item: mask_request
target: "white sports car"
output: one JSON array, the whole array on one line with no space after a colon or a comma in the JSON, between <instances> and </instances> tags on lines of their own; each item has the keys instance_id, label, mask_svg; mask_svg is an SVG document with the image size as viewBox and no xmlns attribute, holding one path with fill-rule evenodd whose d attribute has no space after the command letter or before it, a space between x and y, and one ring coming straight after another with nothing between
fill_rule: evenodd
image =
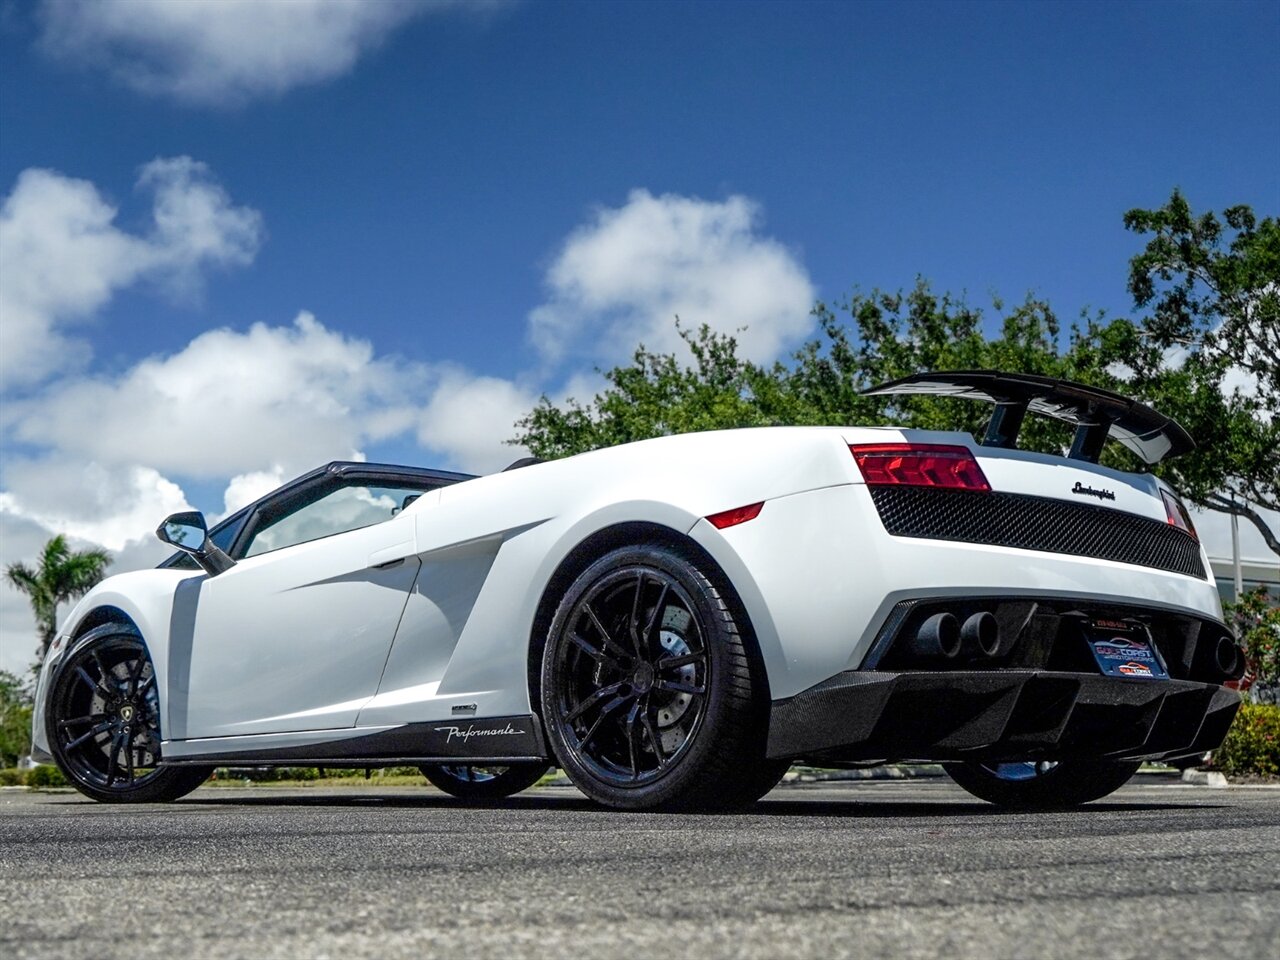
<instances>
[{"instance_id":1,"label":"white sports car","mask_svg":"<svg viewBox=\"0 0 1280 960\"><path fill-rule=\"evenodd\" d=\"M1236 712L1243 655L1225 625L1207 559L1177 494L1152 474L1119 472L1096 463L1108 437L1151 464L1194 446L1184 429L1145 406L1091 387L1026 375L955 371L907 377L871 392L964 395L996 404L985 436L882 428L760 428L663 437L481 477L372 463L331 463L291 482L208 530L199 513L171 515L156 533L180 551L158 568L113 576L88 593L67 617L39 676L34 736L38 758L54 761L82 792L100 801L170 801L197 787L216 765L421 766L432 782L461 797L496 798L524 789L557 764L586 795L615 808L705 809L750 803L771 789L794 761L835 768L907 760L941 762L971 794L1007 806L1060 808L1102 797L1125 783L1143 759L1180 758L1218 746ZM1018 450L1017 434L1027 411L1075 423L1075 441L1066 457Z\"/></svg>"}]
</instances>

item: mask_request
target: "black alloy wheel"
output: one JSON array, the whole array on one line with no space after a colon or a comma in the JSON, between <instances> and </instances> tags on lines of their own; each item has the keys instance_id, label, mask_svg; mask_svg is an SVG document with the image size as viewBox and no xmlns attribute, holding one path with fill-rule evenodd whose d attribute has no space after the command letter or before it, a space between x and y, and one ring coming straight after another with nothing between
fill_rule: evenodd
<instances>
[{"instance_id":1,"label":"black alloy wheel","mask_svg":"<svg viewBox=\"0 0 1280 960\"><path fill-rule=\"evenodd\" d=\"M459 763L425 765L419 768L429 782L442 791L464 800L482 802L504 799L535 785L551 768L543 763L513 765L509 766Z\"/></svg>"},{"instance_id":2,"label":"black alloy wheel","mask_svg":"<svg viewBox=\"0 0 1280 960\"><path fill-rule=\"evenodd\" d=\"M607 805L629 809L705 809L737 806L754 801L776 785L789 764L764 758L768 703L760 667L753 663L739 624L723 592L710 580L697 558L664 545L653 544L615 550L590 566L569 589L554 619L544 653L542 677L543 712L548 735L565 772L584 793Z\"/></svg>"},{"instance_id":3,"label":"black alloy wheel","mask_svg":"<svg viewBox=\"0 0 1280 960\"><path fill-rule=\"evenodd\" d=\"M1030 761L1014 763L991 763L976 761L946 764L944 768L953 781L974 796L1009 809L1032 810L1068 809L1107 796L1125 784L1141 765L1136 761L1072 760L1058 761Z\"/></svg>"},{"instance_id":4,"label":"black alloy wheel","mask_svg":"<svg viewBox=\"0 0 1280 960\"><path fill-rule=\"evenodd\" d=\"M161 740L159 703L154 669L141 638L114 625L92 631L75 645L59 668L50 688L46 711L46 732L56 763L74 787L85 795L102 802L156 802L177 799L199 786L212 771L207 767L163 767L159 765Z\"/></svg>"}]
</instances>

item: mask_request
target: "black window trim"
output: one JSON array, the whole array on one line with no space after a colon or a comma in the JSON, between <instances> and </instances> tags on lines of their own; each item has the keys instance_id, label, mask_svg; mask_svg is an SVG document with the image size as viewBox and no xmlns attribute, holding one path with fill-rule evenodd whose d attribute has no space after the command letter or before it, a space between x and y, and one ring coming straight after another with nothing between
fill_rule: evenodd
<instances>
[{"instance_id":1,"label":"black window trim","mask_svg":"<svg viewBox=\"0 0 1280 960\"><path fill-rule=\"evenodd\" d=\"M227 552L233 559L240 560L250 540L264 518L272 517L299 500L308 503L344 486L350 486L360 481L375 482L389 481L403 485L418 485L425 492L476 478L472 475L428 468L357 461L332 461L289 481L223 520L210 531L211 537L233 524L239 524L240 528ZM187 555L177 551L160 563L157 568L177 567Z\"/></svg>"}]
</instances>

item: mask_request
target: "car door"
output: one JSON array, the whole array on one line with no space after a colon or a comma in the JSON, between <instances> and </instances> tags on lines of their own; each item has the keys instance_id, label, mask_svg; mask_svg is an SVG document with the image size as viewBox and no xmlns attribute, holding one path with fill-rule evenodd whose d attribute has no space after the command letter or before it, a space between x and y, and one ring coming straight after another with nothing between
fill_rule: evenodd
<instances>
[{"instance_id":1,"label":"car door","mask_svg":"<svg viewBox=\"0 0 1280 960\"><path fill-rule=\"evenodd\" d=\"M376 489L367 484L347 484L312 502L260 524L240 550L243 555L233 568L215 577L191 579L189 591L176 597L171 652L169 739L189 739L353 727L360 708L375 692L409 591L418 573L413 516L399 514L402 504L422 490Z\"/></svg>"}]
</instances>

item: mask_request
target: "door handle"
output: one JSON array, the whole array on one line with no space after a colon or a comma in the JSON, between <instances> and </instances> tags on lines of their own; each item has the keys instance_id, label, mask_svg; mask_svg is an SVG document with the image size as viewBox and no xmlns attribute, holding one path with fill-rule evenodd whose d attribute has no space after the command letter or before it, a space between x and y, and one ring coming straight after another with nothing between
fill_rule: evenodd
<instances>
[{"instance_id":1,"label":"door handle","mask_svg":"<svg viewBox=\"0 0 1280 960\"><path fill-rule=\"evenodd\" d=\"M416 552L416 545L414 541L405 541L373 552L369 555L367 564L370 568L381 569L387 569L404 562L408 557Z\"/></svg>"}]
</instances>

